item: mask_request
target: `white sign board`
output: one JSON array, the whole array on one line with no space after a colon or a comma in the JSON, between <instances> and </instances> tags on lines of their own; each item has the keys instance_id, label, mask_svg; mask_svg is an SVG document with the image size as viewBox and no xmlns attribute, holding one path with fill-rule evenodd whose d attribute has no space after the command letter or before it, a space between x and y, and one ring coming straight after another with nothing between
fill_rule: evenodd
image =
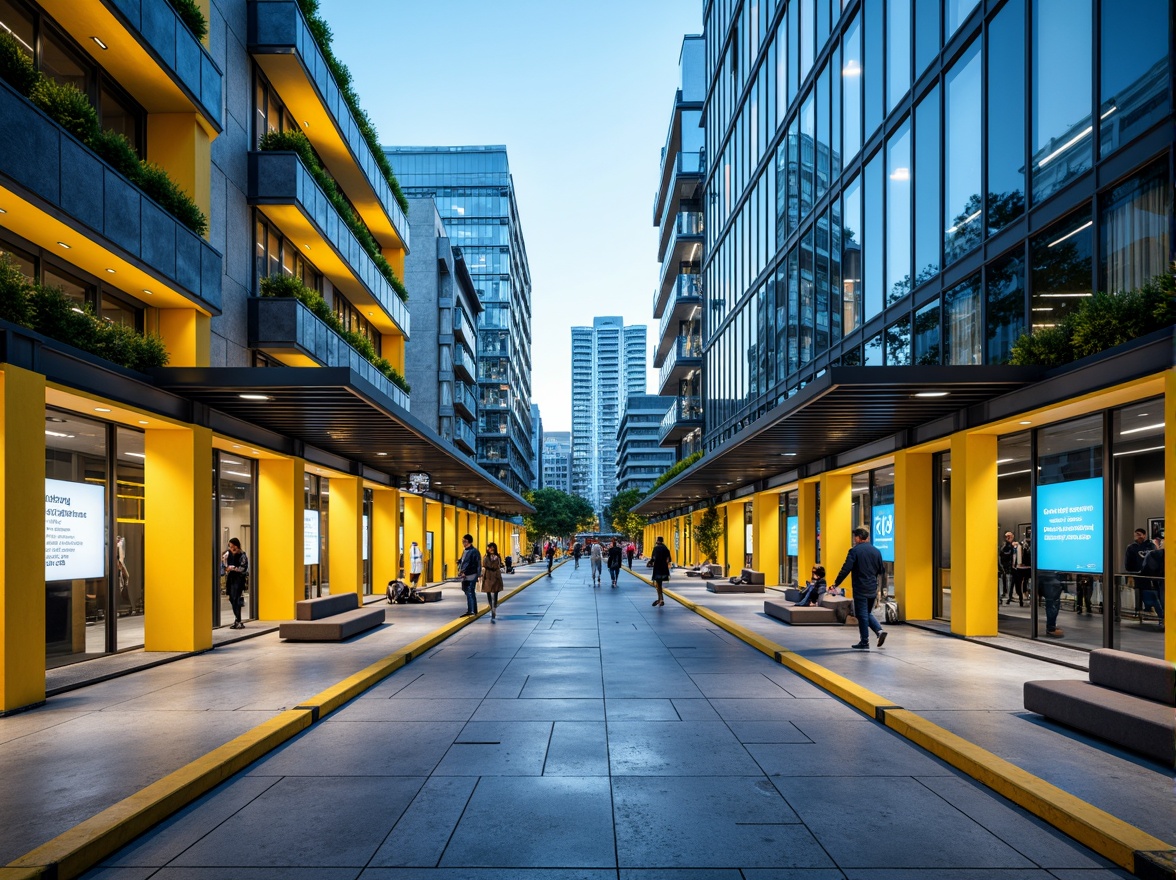
<instances>
[{"instance_id":1,"label":"white sign board","mask_svg":"<svg viewBox=\"0 0 1176 880\"><path fill-rule=\"evenodd\" d=\"M46 532L45 539L45 579L49 581L72 580L104 577L106 573L105 528L105 486L47 479L45 497L46 502L45 513Z\"/></svg>"},{"instance_id":2,"label":"white sign board","mask_svg":"<svg viewBox=\"0 0 1176 880\"><path fill-rule=\"evenodd\" d=\"M369 557L369 516L365 514L362 518L362 560L367 561Z\"/></svg>"},{"instance_id":3,"label":"white sign board","mask_svg":"<svg viewBox=\"0 0 1176 880\"><path fill-rule=\"evenodd\" d=\"M318 511L312 510L304 510L304 565L319 565L320 547L319 516Z\"/></svg>"}]
</instances>

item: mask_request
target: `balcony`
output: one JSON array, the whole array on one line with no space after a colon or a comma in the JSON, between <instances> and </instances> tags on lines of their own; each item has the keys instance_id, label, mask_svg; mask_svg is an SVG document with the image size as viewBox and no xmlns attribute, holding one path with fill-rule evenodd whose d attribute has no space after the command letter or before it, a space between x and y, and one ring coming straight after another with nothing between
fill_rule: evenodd
<instances>
[{"instance_id":1,"label":"balcony","mask_svg":"<svg viewBox=\"0 0 1176 880\"><path fill-rule=\"evenodd\" d=\"M119 287L159 308L194 308L208 314L220 314L222 257L204 238L190 230L127 179L5 83L0 83L0 195L4 227L49 251L67 256L70 263L94 276L117 279Z\"/></svg>"},{"instance_id":2,"label":"balcony","mask_svg":"<svg viewBox=\"0 0 1176 880\"><path fill-rule=\"evenodd\" d=\"M460 380L453 383L453 404L455 412L460 416L470 420L477 420L477 399L472 389Z\"/></svg>"},{"instance_id":3,"label":"balcony","mask_svg":"<svg viewBox=\"0 0 1176 880\"><path fill-rule=\"evenodd\" d=\"M201 126L214 138L223 128L222 73L200 40L188 29L168 0L40 0L41 7L151 114L197 112ZM100 38L105 48L94 41Z\"/></svg>"},{"instance_id":4,"label":"balcony","mask_svg":"<svg viewBox=\"0 0 1176 880\"><path fill-rule=\"evenodd\" d=\"M477 382L476 361L472 354L466 346L460 343L455 343L453 347L453 367L455 376L464 381L472 383Z\"/></svg>"},{"instance_id":5,"label":"balcony","mask_svg":"<svg viewBox=\"0 0 1176 880\"><path fill-rule=\"evenodd\" d=\"M314 38L296 0L250 0L248 31L249 51L277 90L332 175L338 182L382 247L409 249L408 223L379 167Z\"/></svg>"},{"instance_id":6,"label":"balcony","mask_svg":"<svg viewBox=\"0 0 1176 880\"><path fill-rule=\"evenodd\" d=\"M674 446L684 437L693 431L703 427L703 414L701 396L696 396L676 397L674 402L661 421L658 437L660 446Z\"/></svg>"},{"instance_id":7,"label":"balcony","mask_svg":"<svg viewBox=\"0 0 1176 880\"><path fill-rule=\"evenodd\" d=\"M668 355L661 366L659 376L659 394L664 396L673 392L673 384L686 377L692 372L701 368L703 360L701 338L697 335L676 337Z\"/></svg>"},{"instance_id":8,"label":"balcony","mask_svg":"<svg viewBox=\"0 0 1176 880\"><path fill-rule=\"evenodd\" d=\"M453 437L455 446L471 456L476 455L476 435L472 427L459 419L454 419L454 432Z\"/></svg>"},{"instance_id":9,"label":"balcony","mask_svg":"<svg viewBox=\"0 0 1176 880\"><path fill-rule=\"evenodd\" d=\"M248 301L248 335L250 347L258 349L290 366L348 367L403 408L409 410L409 396L357 352L341 337L296 299L282 298L251 297Z\"/></svg>"},{"instance_id":10,"label":"balcony","mask_svg":"<svg viewBox=\"0 0 1176 880\"><path fill-rule=\"evenodd\" d=\"M283 151L266 151L249 153L249 201L260 208L293 242L304 249L307 257L382 333L407 336L409 332L409 313L406 305L399 297L311 175L296 153Z\"/></svg>"},{"instance_id":11,"label":"balcony","mask_svg":"<svg viewBox=\"0 0 1176 880\"><path fill-rule=\"evenodd\" d=\"M475 329L461 309L455 307L453 310L453 328L455 337L460 340L468 344L472 349L476 349L477 343L477 335Z\"/></svg>"},{"instance_id":12,"label":"balcony","mask_svg":"<svg viewBox=\"0 0 1176 880\"><path fill-rule=\"evenodd\" d=\"M702 302L702 275L679 273L672 289L672 296L662 312L653 362L654 367L660 367L674 341L680 323L698 317Z\"/></svg>"},{"instance_id":13,"label":"balcony","mask_svg":"<svg viewBox=\"0 0 1176 880\"><path fill-rule=\"evenodd\" d=\"M659 218L673 198L671 194L683 175L696 175L700 183L704 159L698 152L691 152L692 147L701 146L701 135L698 128L703 104L697 100L689 100L680 88L676 91L665 143L661 151L661 171L653 208L653 224L660 225ZM682 156L695 158L681 160ZM690 137L685 133L690 130Z\"/></svg>"},{"instance_id":14,"label":"balcony","mask_svg":"<svg viewBox=\"0 0 1176 880\"><path fill-rule=\"evenodd\" d=\"M661 251L661 276L654 297L654 317L660 318L662 314L678 276L684 267L698 268L701 264L704 244L704 230L702 213L697 211L685 211L678 214L675 222L672 226L673 230L670 246Z\"/></svg>"}]
</instances>

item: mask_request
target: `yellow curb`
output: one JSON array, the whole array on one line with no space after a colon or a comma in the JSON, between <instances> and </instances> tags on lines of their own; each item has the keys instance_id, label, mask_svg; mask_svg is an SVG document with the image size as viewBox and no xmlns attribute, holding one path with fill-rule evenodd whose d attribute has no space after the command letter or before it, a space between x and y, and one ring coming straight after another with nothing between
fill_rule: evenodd
<instances>
[{"instance_id":1,"label":"yellow curb","mask_svg":"<svg viewBox=\"0 0 1176 880\"><path fill-rule=\"evenodd\" d=\"M949 731L907 710L892 709L885 712L885 724L903 736L1059 829L1074 839L1128 870L1134 870L1136 853L1174 851L1173 846L1051 784Z\"/></svg>"},{"instance_id":2,"label":"yellow curb","mask_svg":"<svg viewBox=\"0 0 1176 880\"><path fill-rule=\"evenodd\" d=\"M93 816L10 863L8 868L31 868L58 878L76 877L135 838L312 724L308 710L287 710Z\"/></svg>"},{"instance_id":3,"label":"yellow curb","mask_svg":"<svg viewBox=\"0 0 1176 880\"><path fill-rule=\"evenodd\" d=\"M0 880L62 880L79 876L102 860L331 712L386 678L411 660L477 619L460 617L300 703L296 709L284 711L66 831L1 868ZM501 600L509 599L546 575L546 571L504 594Z\"/></svg>"}]
</instances>

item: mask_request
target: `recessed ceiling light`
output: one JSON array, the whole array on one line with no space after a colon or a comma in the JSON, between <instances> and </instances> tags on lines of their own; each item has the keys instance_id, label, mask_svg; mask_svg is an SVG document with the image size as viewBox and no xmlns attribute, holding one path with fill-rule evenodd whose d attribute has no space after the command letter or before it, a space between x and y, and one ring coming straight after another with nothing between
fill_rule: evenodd
<instances>
[{"instance_id":1,"label":"recessed ceiling light","mask_svg":"<svg viewBox=\"0 0 1176 880\"><path fill-rule=\"evenodd\" d=\"M145 454L136 452L126 452L125 455L129 457L144 458L145 460Z\"/></svg>"},{"instance_id":2,"label":"recessed ceiling light","mask_svg":"<svg viewBox=\"0 0 1176 880\"><path fill-rule=\"evenodd\" d=\"M151 423L147 420L140 420L137 422L141 425L147 425Z\"/></svg>"},{"instance_id":3,"label":"recessed ceiling light","mask_svg":"<svg viewBox=\"0 0 1176 880\"><path fill-rule=\"evenodd\" d=\"M1018 421L1020 425L1031 425L1032 423L1033 422L1027 420Z\"/></svg>"},{"instance_id":4,"label":"recessed ceiling light","mask_svg":"<svg viewBox=\"0 0 1176 880\"><path fill-rule=\"evenodd\" d=\"M100 38L96 36L92 36L91 39L104 51L108 49L108 46Z\"/></svg>"},{"instance_id":5,"label":"recessed ceiling light","mask_svg":"<svg viewBox=\"0 0 1176 880\"><path fill-rule=\"evenodd\" d=\"M238 397L244 400L257 401L267 401L272 400L272 397L264 394L248 393L241 393Z\"/></svg>"},{"instance_id":6,"label":"recessed ceiling light","mask_svg":"<svg viewBox=\"0 0 1176 880\"><path fill-rule=\"evenodd\" d=\"M943 391L928 391L926 392L919 392L914 395L915 397L924 398L935 398L948 396L949 392Z\"/></svg>"},{"instance_id":7,"label":"recessed ceiling light","mask_svg":"<svg viewBox=\"0 0 1176 880\"><path fill-rule=\"evenodd\" d=\"M113 268L108 268L107 267L106 272L110 274L115 274L116 272L117 271Z\"/></svg>"},{"instance_id":8,"label":"recessed ceiling light","mask_svg":"<svg viewBox=\"0 0 1176 880\"><path fill-rule=\"evenodd\" d=\"M311 250L311 246L307 244L302 245L306 251L310 251Z\"/></svg>"},{"instance_id":9,"label":"recessed ceiling light","mask_svg":"<svg viewBox=\"0 0 1176 880\"><path fill-rule=\"evenodd\" d=\"M382 457L387 456L388 453L384 452L378 452L375 454L379 457Z\"/></svg>"},{"instance_id":10,"label":"recessed ceiling light","mask_svg":"<svg viewBox=\"0 0 1176 880\"><path fill-rule=\"evenodd\" d=\"M93 411L99 412L103 412L108 413L112 411L110 408L100 407L95 407Z\"/></svg>"},{"instance_id":11,"label":"recessed ceiling light","mask_svg":"<svg viewBox=\"0 0 1176 880\"><path fill-rule=\"evenodd\" d=\"M2 208L0 208L0 214L6 214L7 212L7 210Z\"/></svg>"},{"instance_id":12,"label":"recessed ceiling light","mask_svg":"<svg viewBox=\"0 0 1176 880\"><path fill-rule=\"evenodd\" d=\"M57 241L58 245L65 249L71 249L70 245L64 242L60 241Z\"/></svg>"},{"instance_id":13,"label":"recessed ceiling light","mask_svg":"<svg viewBox=\"0 0 1176 880\"><path fill-rule=\"evenodd\" d=\"M143 293L147 294L148 295L153 295L152 291L148 289L143 289Z\"/></svg>"}]
</instances>

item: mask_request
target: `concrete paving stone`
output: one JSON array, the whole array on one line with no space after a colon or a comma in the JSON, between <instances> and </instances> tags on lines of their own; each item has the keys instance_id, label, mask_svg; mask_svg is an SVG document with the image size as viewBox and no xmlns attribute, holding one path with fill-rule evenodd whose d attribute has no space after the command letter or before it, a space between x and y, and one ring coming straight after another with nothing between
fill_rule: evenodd
<instances>
[{"instance_id":1,"label":"concrete paving stone","mask_svg":"<svg viewBox=\"0 0 1176 880\"><path fill-rule=\"evenodd\" d=\"M16 747L23 747L23 744L16 744L21 738L35 736L54 727L91 714L89 710L72 710L46 706L36 711L25 712L0 718L0 745L11 743Z\"/></svg>"},{"instance_id":2,"label":"concrete paving stone","mask_svg":"<svg viewBox=\"0 0 1176 880\"><path fill-rule=\"evenodd\" d=\"M470 720L477 721L603 721L605 717L605 703L603 699L568 699L560 698L528 699L487 699L481 701Z\"/></svg>"},{"instance_id":3,"label":"concrete paving stone","mask_svg":"<svg viewBox=\"0 0 1176 880\"><path fill-rule=\"evenodd\" d=\"M731 721L819 719L843 722L860 721L868 724L874 722L848 705L826 695L824 700L806 699L783 700L711 699L710 704L724 720Z\"/></svg>"},{"instance_id":4,"label":"concrete paving stone","mask_svg":"<svg viewBox=\"0 0 1176 880\"><path fill-rule=\"evenodd\" d=\"M165 865L208 834L212 832L276 783L274 778L237 776L224 783L106 859L101 864L106 867L144 867Z\"/></svg>"},{"instance_id":5,"label":"concrete paving stone","mask_svg":"<svg viewBox=\"0 0 1176 880\"><path fill-rule=\"evenodd\" d=\"M146 880L158 871L156 867L135 867L131 868L100 868L89 871L81 875L81 880Z\"/></svg>"},{"instance_id":6,"label":"concrete paving stone","mask_svg":"<svg viewBox=\"0 0 1176 880\"><path fill-rule=\"evenodd\" d=\"M601 777L546 777L526 778L488 777L480 780L442 858L440 867L561 868L611 868L615 873L616 859L609 779Z\"/></svg>"},{"instance_id":7,"label":"concrete paving stone","mask_svg":"<svg viewBox=\"0 0 1176 880\"><path fill-rule=\"evenodd\" d=\"M811 742L791 744L749 744L745 747L769 777L812 776L843 776L854 774L873 777L954 775L955 771L910 742L876 723L848 724L823 720L797 719L792 722Z\"/></svg>"},{"instance_id":8,"label":"concrete paving stone","mask_svg":"<svg viewBox=\"0 0 1176 880\"><path fill-rule=\"evenodd\" d=\"M1055 869L1049 873L1058 880L1130 880L1134 875L1127 871L1117 868L1111 869L1094 870L1074 869Z\"/></svg>"},{"instance_id":9,"label":"concrete paving stone","mask_svg":"<svg viewBox=\"0 0 1176 880\"><path fill-rule=\"evenodd\" d=\"M958 777L928 777L919 779L924 785L1015 849L1025 854L1038 866L1052 870L1061 869L1113 869L1114 865L1043 821L1006 800L992 797L990 792L972 780Z\"/></svg>"},{"instance_id":10,"label":"concrete paving stone","mask_svg":"<svg viewBox=\"0 0 1176 880\"><path fill-rule=\"evenodd\" d=\"M430 664L412 683L396 693L400 696L428 699L432 696L442 695L447 698L472 698L481 699L487 696L501 672L500 668L491 669L480 663L468 663L460 667L446 668L441 669L435 664ZM420 663L429 663L430 658L426 658Z\"/></svg>"},{"instance_id":11,"label":"concrete paving stone","mask_svg":"<svg viewBox=\"0 0 1176 880\"><path fill-rule=\"evenodd\" d=\"M798 699L827 699L829 694L798 674L776 663L772 663L771 667L764 671L764 675L779 685L787 692Z\"/></svg>"},{"instance_id":12,"label":"concrete paving stone","mask_svg":"<svg viewBox=\"0 0 1176 880\"><path fill-rule=\"evenodd\" d=\"M673 699L672 703L681 721L718 721L722 720L710 702L704 699Z\"/></svg>"},{"instance_id":13,"label":"concrete paving stone","mask_svg":"<svg viewBox=\"0 0 1176 880\"><path fill-rule=\"evenodd\" d=\"M360 874L359 869L327 867L303 868L286 866L274 868L253 868L235 866L231 867L167 867L150 876L152 880L239 880L306 880L355 880ZM121 878L111 878L111 880L121 880Z\"/></svg>"},{"instance_id":14,"label":"concrete paving stone","mask_svg":"<svg viewBox=\"0 0 1176 880\"><path fill-rule=\"evenodd\" d=\"M438 864L478 781L477 777L439 777L433 776L425 783L373 857L369 866L390 867L432 867Z\"/></svg>"},{"instance_id":15,"label":"concrete paving stone","mask_svg":"<svg viewBox=\"0 0 1176 880\"><path fill-rule=\"evenodd\" d=\"M446 721L463 722L468 721L479 707L480 701L476 699L450 699L442 697L428 700L417 698L377 698L363 695L329 716L331 721L393 721L408 720L420 722L427 721Z\"/></svg>"},{"instance_id":16,"label":"concrete paving stone","mask_svg":"<svg viewBox=\"0 0 1176 880\"><path fill-rule=\"evenodd\" d=\"M845 874L846 880L941 880L944 876L942 869L917 869L905 868L901 869L870 868L856 870L846 869ZM962 880L1054 880L1054 875L1047 871L1036 869L964 869L954 868L951 873L951 878Z\"/></svg>"},{"instance_id":17,"label":"concrete paving stone","mask_svg":"<svg viewBox=\"0 0 1176 880\"><path fill-rule=\"evenodd\" d=\"M743 870L743 877L747 880L844 880L845 874L837 868L819 868L815 869L797 868L790 869L770 868L749 868Z\"/></svg>"},{"instance_id":18,"label":"concrete paving stone","mask_svg":"<svg viewBox=\"0 0 1176 880\"><path fill-rule=\"evenodd\" d=\"M555 669L533 672L527 676L519 697L526 699L561 698L600 698L604 697L600 665L593 670L585 669L577 669L570 671Z\"/></svg>"},{"instance_id":19,"label":"concrete paving stone","mask_svg":"<svg viewBox=\"0 0 1176 880\"><path fill-rule=\"evenodd\" d=\"M776 721L736 721L727 723L739 741L745 744L786 743L806 743L810 742L809 738L790 722Z\"/></svg>"},{"instance_id":20,"label":"concrete paving stone","mask_svg":"<svg viewBox=\"0 0 1176 880\"><path fill-rule=\"evenodd\" d=\"M759 672L751 673L736 673L724 671L720 673L694 673L690 676L706 698L791 699L791 695L781 685Z\"/></svg>"},{"instance_id":21,"label":"concrete paving stone","mask_svg":"<svg viewBox=\"0 0 1176 880\"><path fill-rule=\"evenodd\" d=\"M761 776L695 777L680 776L671 778L627 777L613 779L613 794L619 864L622 868L639 867L711 868L787 866L825 867L833 864L776 789Z\"/></svg>"},{"instance_id":22,"label":"concrete paving stone","mask_svg":"<svg viewBox=\"0 0 1176 880\"><path fill-rule=\"evenodd\" d=\"M171 862L171 866L196 867L365 867L424 782L423 778L369 777L296 777L281 780Z\"/></svg>"},{"instance_id":23,"label":"concrete paving stone","mask_svg":"<svg viewBox=\"0 0 1176 880\"><path fill-rule=\"evenodd\" d=\"M775 777L771 780L840 868L920 868L956 871L971 868L1029 869L1035 865L989 830L929 790L917 779L897 777L886 780L864 777L858 769L846 766L842 777ZM870 761L869 751L852 753Z\"/></svg>"},{"instance_id":24,"label":"concrete paving stone","mask_svg":"<svg viewBox=\"0 0 1176 880\"><path fill-rule=\"evenodd\" d=\"M760 776L762 772L756 762L723 722L609 722L609 746L610 764L614 776Z\"/></svg>"},{"instance_id":25,"label":"concrete paving stone","mask_svg":"<svg viewBox=\"0 0 1176 880\"><path fill-rule=\"evenodd\" d=\"M300 776L317 777L330 776L353 777L371 775L408 777L426 776L435 769L464 727L461 722L358 722L336 721L329 718L309 731L305 731L250 767L247 772L255 776Z\"/></svg>"},{"instance_id":26,"label":"concrete paving stone","mask_svg":"<svg viewBox=\"0 0 1176 880\"><path fill-rule=\"evenodd\" d=\"M606 698L662 698L666 699L683 698L698 698L703 695L691 679L679 667L664 665L659 667L651 666L643 668L614 669L604 668L604 685Z\"/></svg>"},{"instance_id":27,"label":"concrete paving stone","mask_svg":"<svg viewBox=\"0 0 1176 880\"><path fill-rule=\"evenodd\" d=\"M552 869L534 868L524 869L511 867L506 869L492 868L438 868L429 870L393 868L369 868L361 874L359 880L615 880L617 874L615 869Z\"/></svg>"},{"instance_id":28,"label":"concrete paving stone","mask_svg":"<svg viewBox=\"0 0 1176 880\"><path fill-rule=\"evenodd\" d=\"M666 699L654 699L610 698L604 702L608 722L627 721L679 721L683 719L676 709L673 701ZM706 702L699 700L688 700L682 702Z\"/></svg>"},{"instance_id":29,"label":"concrete paving stone","mask_svg":"<svg viewBox=\"0 0 1176 880\"><path fill-rule=\"evenodd\" d=\"M619 880L742 880L742 873L737 869L729 869L725 870L709 868L704 869L624 868L619 871Z\"/></svg>"},{"instance_id":30,"label":"concrete paving stone","mask_svg":"<svg viewBox=\"0 0 1176 880\"><path fill-rule=\"evenodd\" d=\"M442 776L541 776L551 735L552 722L475 721L465 724L432 774Z\"/></svg>"},{"instance_id":31,"label":"concrete paving stone","mask_svg":"<svg viewBox=\"0 0 1176 880\"><path fill-rule=\"evenodd\" d=\"M555 722L543 770L543 776L560 776L583 777L609 775L609 761L606 726L603 722Z\"/></svg>"}]
</instances>

